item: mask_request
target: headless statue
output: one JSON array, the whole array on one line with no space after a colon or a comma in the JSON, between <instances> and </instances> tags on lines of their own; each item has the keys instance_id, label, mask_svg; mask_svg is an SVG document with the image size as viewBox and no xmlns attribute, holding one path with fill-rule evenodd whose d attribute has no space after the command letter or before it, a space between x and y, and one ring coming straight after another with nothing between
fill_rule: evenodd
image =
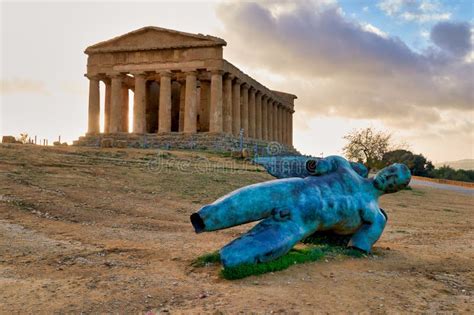
<instances>
[{"instance_id":1,"label":"headless statue","mask_svg":"<svg viewBox=\"0 0 474 315\"><path fill-rule=\"evenodd\" d=\"M223 229L238 225L256 221L261 221L249 231L225 246L220 251L221 261L224 267L232 267L240 265L271 261L285 254L297 243L315 232L328 231L341 235L351 235L350 246L369 253L373 245L381 236L388 218L378 204L378 199L381 195L398 191L406 187L411 179L410 170L403 164L394 164L381 170L372 178L363 178L348 161L338 156L331 156L323 159L318 159L312 169L312 175L304 178L293 178L279 179L247 186L230 193L205 206L190 216L196 233Z\"/></svg>"}]
</instances>

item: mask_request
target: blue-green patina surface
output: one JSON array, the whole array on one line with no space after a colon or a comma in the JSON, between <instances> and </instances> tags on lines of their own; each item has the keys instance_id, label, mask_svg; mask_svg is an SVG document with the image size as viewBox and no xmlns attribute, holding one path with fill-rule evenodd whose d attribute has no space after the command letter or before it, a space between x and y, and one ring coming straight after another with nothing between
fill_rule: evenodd
<instances>
[{"instance_id":1,"label":"blue-green patina surface","mask_svg":"<svg viewBox=\"0 0 474 315\"><path fill-rule=\"evenodd\" d=\"M224 267L233 267L238 265L271 261L285 254L298 242L318 231L330 231L342 235L352 235L349 245L364 251L369 252L382 233L388 218L378 204L378 199L382 194L395 192L407 186L411 177L409 169L404 164L394 164L379 171L374 177L369 179L359 175L356 167L340 156L331 156L323 159L318 159L314 166L310 167L311 176L279 179L244 187L222 197L211 204L205 206L191 216L191 221L197 233L222 229L254 221L262 220L248 232L230 243L220 250L221 261Z\"/></svg>"},{"instance_id":2,"label":"blue-green patina surface","mask_svg":"<svg viewBox=\"0 0 474 315\"><path fill-rule=\"evenodd\" d=\"M253 163L261 165L273 176L279 179L285 178L296 177L304 178L313 175L318 175L318 173L328 173L331 166L326 161L326 159L308 156L271 156L267 157L258 157L253 159ZM361 176L367 178L368 174L368 170L363 164L354 162L349 162L350 166Z\"/></svg>"}]
</instances>

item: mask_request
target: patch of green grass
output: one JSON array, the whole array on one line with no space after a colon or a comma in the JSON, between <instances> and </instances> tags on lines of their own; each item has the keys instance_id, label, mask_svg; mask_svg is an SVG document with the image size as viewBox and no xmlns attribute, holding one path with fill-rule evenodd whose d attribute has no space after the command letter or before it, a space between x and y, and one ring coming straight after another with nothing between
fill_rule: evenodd
<instances>
[{"instance_id":1,"label":"patch of green grass","mask_svg":"<svg viewBox=\"0 0 474 315\"><path fill-rule=\"evenodd\" d=\"M205 254L199 257L195 260L193 262L191 265L195 267L204 267L208 265L209 264L220 263L220 256L219 252L216 251L216 252Z\"/></svg>"},{"instance_id":2,"label":"patch of green grass","mask_svg":"<svg viewBox=\"0 0 474 315\"><path fill-rule=\"evenodd\" d=\"M285 255L272 261L255 264L245 264L234 267L223 268L220 273L223 278L230 280L241 279L253 275L260 275L270 272L274 272L286 269L293 265L317 261L322 259L325 257L337 257L344 256L356 258L365 257L365 254L358 250L340 246L336 246L328 244L320 244L316 245L311 245L302 249L293 249ZM197 258L191 265L195 267L204 267L213 264L220 263L220 256L218 252L213 252L215 253L206 254Z\"/></svg>"},{"instance_id":3,"label":"patch of green grass","mask_svg":"<svg viewBox=\"0 0 474 315\"><path fill-rule=\"evenodd\" d=\"M320 260L325 256L323 252L320 248L313 248L309 249L303 249L301 250L293 249L285 255L275 260L266 263L250 264L245 264L234 267L225 268L221 270L221 274L225 279L232 280L244 278L252 275L256 275L283 270L295 264L299 264L307 262Z\"/></svg>"}]
</instances>

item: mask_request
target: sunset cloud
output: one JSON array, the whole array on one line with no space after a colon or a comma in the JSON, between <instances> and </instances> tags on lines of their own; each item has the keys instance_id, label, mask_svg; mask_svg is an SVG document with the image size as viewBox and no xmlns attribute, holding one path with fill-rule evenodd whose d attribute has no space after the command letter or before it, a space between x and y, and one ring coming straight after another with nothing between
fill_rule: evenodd
<instances>
[{"instance_id":1,"label":"sunset cloud","mask_svg":"<svg viewBox=\"0 0 474 315\"><path fill-rule=\"evenodd\" d=\"M451 17L451 13L446 11L438 1L432 0L383 0L378 5L379 9L389 16L401 19L407 21L412 21L421 23L441 21L449 20Z\"/></svg>"},{"instance_id":2,"label":"sunset cloud","mask_svg":"<svg viewBox=\"0 0 474 315\"><path fill-rule=\"evenodd\" d=\"M471 36L470 29L464 24L441 22L433 27L431 36L435 44L423 53L414 52L399 38L390 36L380 30L376 31L365 24L348 19L336 3L301 1L297 7L292 7L285 11L281 10L276 14L272 12L272 6L279 2L269 2L264 5L248 2L223 4L219 7L218 14L225 26L225 37L234 48L231 57L286 77L286 81L281 84L281 88L294 92L299 96L298 109L306 112L355 118L376 118L396 127L431 124L442 121L443 111L450 110L472 113L473 96L472 85L473 64L465 62L461 56L473 47L465 41Z\"/></svg>"}]
</instances>

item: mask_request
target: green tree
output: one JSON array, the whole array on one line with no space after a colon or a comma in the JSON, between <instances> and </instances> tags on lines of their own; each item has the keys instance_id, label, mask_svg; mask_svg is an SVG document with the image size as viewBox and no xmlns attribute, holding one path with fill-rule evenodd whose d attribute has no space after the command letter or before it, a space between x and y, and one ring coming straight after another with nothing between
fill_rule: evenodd
<instances>
[{"instance_id":1,"label":"green tree","mask_svg":"<svg viewBox=\"0 0 474 315\"><path fill-rule=\"evenodd\" d=\"M382 158L383 166L387 166L394 163L404 163L411 171L412 175L421 176L430 176L434 168L433 164L429 161L421 154L414 154L410 151L402 149L398 149L385 153Z\"/></svg>"},{"instance_id":2,"label":"green tree","mask_svg":"<svg viewBox=\"0 0 474 315\"><path fill-rule=\"evenodd\" d=\"M365 164L369 170L375 168L380 168L383 166L382 161L383 155L391 149L391 134L383 131L379 131L369 127L364 129L355 130L343 137L348 143L343 148L343 153L347 159Z\"/></svg>"}]
</instances>

